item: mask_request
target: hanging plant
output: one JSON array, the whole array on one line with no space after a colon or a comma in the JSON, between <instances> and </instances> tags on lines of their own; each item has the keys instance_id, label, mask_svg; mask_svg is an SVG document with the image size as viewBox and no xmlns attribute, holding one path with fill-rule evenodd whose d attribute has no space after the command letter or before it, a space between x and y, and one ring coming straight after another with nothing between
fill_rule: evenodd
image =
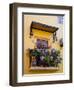
<instances>
[{"instance_id":1,"label":"hanging plant","mask_svg":"<svg viewBox=\"0 0 74 90\"><path fill-rule=\"evenodd\" d=\"M53 42L57 41L57 35L56 37L57 33L55 31L53 34Z\"/></svg>"},{"instance_id":2,"label":"hanging plant","mask_svg":"<svg viewBox=\"0 0 74 90\"><path fill-rule=\"evenodd\" d=\"M60 47L63 47L63 39L62 37L59 41Z\"/></svg>"}]
</instances>

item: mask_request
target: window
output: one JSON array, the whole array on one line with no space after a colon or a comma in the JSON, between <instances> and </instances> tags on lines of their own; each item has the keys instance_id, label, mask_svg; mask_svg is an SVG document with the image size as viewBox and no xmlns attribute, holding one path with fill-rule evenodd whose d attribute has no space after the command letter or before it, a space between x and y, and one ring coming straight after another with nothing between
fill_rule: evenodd
<instances>
[{"instance_id":1,"label":"window","mask_svg":"<svg viewBox=\"0 0 74 90\"><path fill-rule=\"evenodd\" d=\"M47 48L48 46L48 41L47 40L37 39L37 40L36 44L37 48Z\"/></svg>"}]
</instances>

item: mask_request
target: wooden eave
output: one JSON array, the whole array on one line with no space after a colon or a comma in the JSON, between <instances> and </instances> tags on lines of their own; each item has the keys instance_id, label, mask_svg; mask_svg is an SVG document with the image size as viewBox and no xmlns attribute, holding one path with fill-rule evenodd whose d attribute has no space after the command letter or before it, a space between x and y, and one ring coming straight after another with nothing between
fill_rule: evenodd
<instances>
[{"instance_id":1,"label":"wooden eave","mask_svg":"<svg viewBox=\"0 0 74 90\"><path fill-rule=\"evenodd\" d=\"M32 33L32 28L39 30L48 32L53 33L57 31L58 29L58 27L53 26L49 26L45 24L40 23L38 22L32 21L31 26L31 31Z\"/></svg>"}]
</instances>

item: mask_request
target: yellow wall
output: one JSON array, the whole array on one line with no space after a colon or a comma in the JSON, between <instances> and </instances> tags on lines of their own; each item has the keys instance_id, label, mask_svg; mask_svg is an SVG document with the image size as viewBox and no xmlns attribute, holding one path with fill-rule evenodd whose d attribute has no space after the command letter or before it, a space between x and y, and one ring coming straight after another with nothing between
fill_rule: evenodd
<instances>
[{"instance_id":1,"label":"yellow wall","mask_svg":"<svg viewBox=\"0 0 74 90\"><path fill-rule=\"evenodd\" d=\"M41 71L43 70L39 71L40 70L36 71L30 71L29 65L30 63L29 62L30 58L29 60L29 55L28 48L29 48L33 49L35 46L35 44L31 42L34 42L32 41L36 42L36 39L39 38L43 38L48 40L48 44L51 45L52 45L53 48L60 49L60 48L59 46L57 41L56 44L52 43L52 33L45 32L37 30L34 30L33 28L33 33L34 33L33 37L30 38L30 26L32 21L35 21L49 25L55 26L60 28L60 30L63 30L63 25L57 25L59 24L55 21L57 21L57 17L55 16L37 16L33 15L35 16L31 15L24 15L24 72L25 74L29 74L33 73L31 74L36 73L52 73L59 72L57 73L63 72L63 63L58 66L60 66L58 71L53 70L53 71L48 70L46 71ZM63 31L60 31L59 33L59 29L58 32L56 33L58 33L57 37L59 38L62 37ZM63 50L61 50L61 55L63 55ZM61 35L60 33L61 32Z\"/></svg>"}]
</instances>

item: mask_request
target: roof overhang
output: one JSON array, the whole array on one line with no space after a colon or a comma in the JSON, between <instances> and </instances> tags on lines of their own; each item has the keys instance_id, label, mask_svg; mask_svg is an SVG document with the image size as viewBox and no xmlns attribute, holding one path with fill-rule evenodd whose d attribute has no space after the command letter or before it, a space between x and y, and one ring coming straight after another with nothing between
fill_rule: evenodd
<instances>
[{"instance_id":1,"label":"roof overhang","mask_svg":"<svg viewBox=\"0 0 74 90\"><path fill-rule=\"evenodd\" d=\"M55 32L59 29L57 28L59 27L51 26L37 22L33 21L31 24L31 28L32 28L45 31L48 32L54 33Z\"/></svg>"}]
</instances>

